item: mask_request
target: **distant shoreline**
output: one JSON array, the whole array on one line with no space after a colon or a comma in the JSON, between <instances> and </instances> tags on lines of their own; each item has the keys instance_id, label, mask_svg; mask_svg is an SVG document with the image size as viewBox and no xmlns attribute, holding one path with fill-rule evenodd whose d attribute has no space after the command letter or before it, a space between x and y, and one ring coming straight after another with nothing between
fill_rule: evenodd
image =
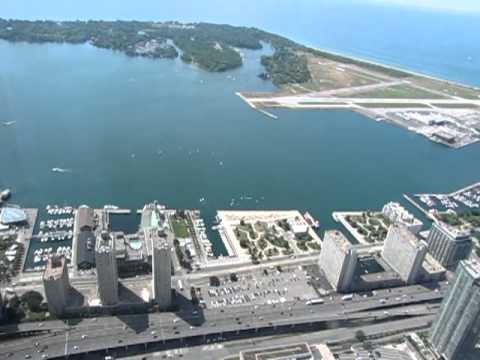
<instances>
[{"instance_id":1,"label":"distant shoreline","mask_svg":"<svg viewBox=\"0 0 480 360\"><path fill-rule=\"evenodd\" d=\"M329 49L326 49L317 47L307 46L314 50L354 60L360 62L377 66L406 73L414 76L418 76L431 79L437 81L445 82L452 85L466 87L475 90L480 91L480 86L476 86L457 81L445 79L441 77L427 74L422 72L404 68L400 66L387 64L380 62L363 58L358 56L347 54Z\"/></svg>"}]
</instances>

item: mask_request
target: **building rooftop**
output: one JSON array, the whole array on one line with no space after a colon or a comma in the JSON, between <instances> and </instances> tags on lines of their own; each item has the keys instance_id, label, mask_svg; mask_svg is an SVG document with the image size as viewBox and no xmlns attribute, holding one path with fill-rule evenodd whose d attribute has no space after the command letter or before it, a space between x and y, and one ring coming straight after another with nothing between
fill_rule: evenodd
<instances>
[{"instance_id":1,"label":"building rooftop","mask_svg":"<svg viewBox=\"0 0 480 360\"><path fill-rule=\"evenodd\" d=\"M95 265L95 253L94 255L95 248L96 238L94 233L90 231L83 231L78 234L77 249L77 265L81 267L89 267Z\"/></svg>"},{"instance_id":2,"label":"building rooftop","mask_svg":"<svg viewBox=\"0 0 480 360\"><path fill-rule=\"evenodd\" d=\"M450 236L456 240L464 240L471 237L472 233L472 231L470 227L465 228L452 226L440 221L436 221L435 224L438 227L449 234Z\"/></svg>"},{"instance_id":3,"label":"building rooftop","mask_svg":"<svg viewBox=\"0 0 480 360\"><path fill-rule=\"evenodd\" d=\"M12 207L3 207L0 212L0 223L4 224L5 225L9 225L18 223L22 223L27 221L28 217L25 211L20 208Z\"/></svg>"},{"instance_id":4,"label":"building rooftop","mask_svg":"<svg viewBox=\"0 0 480 360\"><path fill-rule=\"evenodd\" d=\"M461 263L469 275L476 280L480 280L480 263L475 260L465 260L461 262Z\"/></svg>"},{"instance_id":5,"label":"building rooftop","mask_svg":"<svg viewBox=\"0 0 480 360\"><path fill-rule=\"evenodd\" d=\"M378 360L414 360L414 359L407 350L396 349L389 347L378 347L371 351L363 349L361 349L347 353L340 354L338 357L339 360L357 360L361 359Z\"/></svg>"},{"instance_id":6,"label":"building rooftop","mask_svg":"<svg viewBox=\"0 0 480 360\"><path fill-rule=\"evenodd\" d=\"M332 240L341 251L345 253L350 250L353 246L342 232L338 230L329 230L327 231L326 231L324 236L324 240L328 238L328 239Z\"/></svg>"},{"instance_id":7,"label":"building rooftop","mask_svg":"<svg viewBox=\"0 0 480 360\"><path fill-rule=\"evenodd\" d=\"M389 202L383 207L382 212L388 214L393 212L395 215L395 221L403 223L407 225L422 225L422 222L419 220L399 203L397 202Z\"/></svg>"},{"instance_id":8,"label":"building rooftop","mask_svg":"<svg viewBox=\"0 0 480 360\"><path fill-rule=\"evenodd\" d=\"M390 226L389 232L391 228L392 229L398 232L399 238L398 240L402 242L408 243L414 247L418 249L427 248L428 246L426 242L422 240L419 240L416 235L411 232L406 226L400 223L395 223Z\"/></svg>"},{"instance_id":9,"label":"building rooftop","mask_svg":"<svg viewBox=\"0 0 480 360\"><path fill-rule=\"evenodd\" d=\"M122 232L115 232L113 234L115 241L115 248L117 257L125 260L126 261L134 261L145 260L148 256L148 247L144 236L144 232L140 232L137 234L130 234L126 235Z\"/></svg>"},{"instance_id":10,"label":"building rooftop","mask_svg":"<svg viewBox=\"0 0 480 360\"><path fill-rule=\"evenodd\" d=\"M162 231L160 230L151 229L151 230L144 230L145 241L147 245L148 252L151 256L154 248L159 249L170 249L173 243L174 237L174 233L169 230Z\"/></svg>"},{"instance_id":11,"label":"building rooftop","mask_svg":"<svg viewBox=\"0 0 480 360\"><path fill-rule=\"evenodd\" d=\"M64 273L64 269L66 265L66 262L64 257L60 257L52 256L47 262L47 264L43 275L43 279L46 280L55 280L60 279L63 275Z\"/></svg>"},{"instance_id":12,"label":"building rooftop","mask_svg":"<svg viewBox=\"0 0 480 360\"><path fill-rule=\"evenodd\" d=\"M390 271L387 271L368 274L361 275L360 277L364 282L369 283L382 282L386 282L398 280L402 280L400 276L397 272L388 270Z\"/></svg>"},{"instance_id":13,"label":"building rooftop","mask_svg":"<svg viewBox=\"0 0 480 360\"><path fill-rule=\"evenodd\" d=\"M166 219L159 211L159 205L155 203L151 203L144 206L141 216L141 220L140 229L142 230L152 228L164 228Z\"/></svg>"},{"instance_id":14,"label":"building rooftop","mask_svg":"<svg viewBox=\"0 0 480 360\"><path fill-rule=\"evenodd\" d=\"M330 349L328 345L324 344L317 344L315 346L318 352L319 358L319 360L336 360L335 356L334 355Z\"/></svg>"},{"instance_id":15,"label":"building rooftop","mask_svg":"<svg viewBox=\"0 0 480 360\"><path fill-rule=\"evenodd\" d=\"M307 343L301 343L299 344L295 344L275 347L271 347L262 349L256 349L240 352L240 360L288 360L313 359L313 355Z\"/></svg>"},{"instance_id":16,"label":"building rooftop","mask_svg":"<svg viewBox=\"0 0 480 360\"><path fill-rule=\"evenodd\" d=\"M425 271L430 274L445 272L446 271L444 267L429 253L427 253L423 262L422 266Z\"/></svg>"},{"instance_id":17,"label":"building rooftop","mask_svg":"<svg viewBox=\"0 0 480 360\"><path fill-rule=\"evenodd\" d=\"M96 242L96 246L95 248L97 253L108 253L114 250L114 242L113 238L111 234L105 231L104 231L97 237Z\"/></svg>"},{"instance_id":18,"label":"building rooftop","mask_svg":"<svg viewBox=\"0 0 480 360\"><path fill-rule=\"evenodd\" d=\"M89 207L85 205L83 205L78 208L76 213L77 225L79 229L81 229L85 227L90 227L88 228L93 229L95 224L94 223L94 209Z\"/></svg>"}]
</instances>

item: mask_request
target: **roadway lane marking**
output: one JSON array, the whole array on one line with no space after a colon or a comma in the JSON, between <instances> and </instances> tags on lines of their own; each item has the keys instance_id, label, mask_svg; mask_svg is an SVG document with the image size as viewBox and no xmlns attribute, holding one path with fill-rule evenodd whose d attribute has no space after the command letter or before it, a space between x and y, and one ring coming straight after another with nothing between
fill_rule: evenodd
<instances>
[{"instance_id":1,"label":"roadway lane marking","mask_svg":"<svg viewBox=\"0 0 480 360\"><path fill-rule=\"evenodd\" d=\"M65 351L64 353L66 357L68 354L68 343L69 333L68 329L66 333L65 346Z\"/></svg>"}]
</instances>

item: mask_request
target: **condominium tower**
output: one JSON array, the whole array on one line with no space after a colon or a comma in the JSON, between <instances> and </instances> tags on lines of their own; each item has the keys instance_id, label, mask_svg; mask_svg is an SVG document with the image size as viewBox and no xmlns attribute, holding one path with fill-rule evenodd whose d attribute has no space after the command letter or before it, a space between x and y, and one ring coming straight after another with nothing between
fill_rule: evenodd
<instances>
[{"instance_id":1,"label":"condominium tower","mask_svg":"<svg viewBox=\"0 0 480 360\"><path fill-rule=\"evenodd\" d=\"M109 233L104 231L97 238L95 250L95 257L97 276L97 281L98 291L102 305L115 305L118 301L118 273L115 249L115 241Z\"/></svg>"},{"instance_id":2,"label":"condominium tower","mask_svg":"<svg viewBox=\"0 0 480 360\"><path fill-rule=\"evenodd\" d=\"M48 260L43 276L43 281L45 294L48 305L49 312L54 315L59 317L63 315L68 304L68 300L70 291L70 285L67 265L64 257L58 257L54 256Z\"/></svg>"},{"instance_id":3,"label":"condominium tower","mask_svg":"<svg viewBox=\"0 0 480 360\"><path fill-rule=\"evenodd\" d=\"M319 260L319 266L324 272L327 279L335 290L341 292L347 292L350 290L355 273L356 267L358 260L358 254L356 249L350 243L343 233L337 230L325 231L322 249Z\"/></svg>"},{"instance_id":4,"label":"condominium tower","mask_svg":"<svg viewBox=\"0 0 480 360\"><path fill-rule=\"evenodd\" d=\"M421 273L423 262L427 253L427 243L418 239L406 226L398 223L390 225L384 244L382 255L384 259L400 276L405 283L409 284L413 284L418 280Z\"/></svg>"},{"instance_id":5,"label":"condominium tower","mask_svg":"<svg viewBox=\"0 0 480 360\"><path fill-rule=\"evenodd\" d=\"M461 261L457 269L455 280L450 286L440 308L437 318L434 322L431 331L430 340L435 350L447 360L459 360L463 359L463 355L473 348L480 332L480 264L475 261Z\"/></svg>"}]
</instances>

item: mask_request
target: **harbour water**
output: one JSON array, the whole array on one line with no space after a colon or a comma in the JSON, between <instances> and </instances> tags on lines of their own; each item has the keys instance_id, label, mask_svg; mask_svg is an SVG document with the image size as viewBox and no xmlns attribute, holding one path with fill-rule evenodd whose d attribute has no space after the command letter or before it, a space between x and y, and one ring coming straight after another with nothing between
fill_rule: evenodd
<instances>
[{"instance_id":1,"label":"harbour water","mask_svg":"<svg viewBox=\"0 0 480 360\"><path fill-rule=\"evenodd\" d=\"M0 185L13 189L13 202L29 207L45 208L45 204L102 206L112 204L125 208L136 209L153 200L174 208L199 208L210 225L217 209L292 209L307 210L321 221L322 230L337 226L331 217L332 211L378 208L390 200L402 201L402 193L449 192L480 179L480 145L475 145L459 150L448 149L409 132L348 111L306 111L274 110L275 120L251 109L234 94L238 90L273 90L273 85L256 77L262 70L258 62L262 52L245 51L245 67L223 74L210 74L178 61L129 58L121 54L84 45L50 44L37 45L0 42L0 121L16 121L14 126L0 128L1 162ZM432 28L430 48L423 45L427 39L415 43L407 32L408 44L396 32L390 44L374 43L379 35L367 29L358 45L353 45L358 33L351 31L351 40L342 41L344 34L325 30L325 23L321 23L322 36L316 36L318 30L307 26L313 19L305 17L296 25L286 25L282 32L311 44L404 66L408 68L480 85L479 63L466 58L480 59L480 46L477 41L467 45L464 39L442 38L443 29ZM274 31L279 25L270 20L262 27ZM224 251L218 238L213 236L217 253ZM54 167L69 169L66 173L51 172ZM241 17L229 22L226 15L223 22L241 23ZM295 26L303 26L303 33L295 33ZM10 11L9 17L23 17ZM424 14L430 21L434 15ZM452 51L452 41L458 51Z\"/></svg>"}]
</instances>

